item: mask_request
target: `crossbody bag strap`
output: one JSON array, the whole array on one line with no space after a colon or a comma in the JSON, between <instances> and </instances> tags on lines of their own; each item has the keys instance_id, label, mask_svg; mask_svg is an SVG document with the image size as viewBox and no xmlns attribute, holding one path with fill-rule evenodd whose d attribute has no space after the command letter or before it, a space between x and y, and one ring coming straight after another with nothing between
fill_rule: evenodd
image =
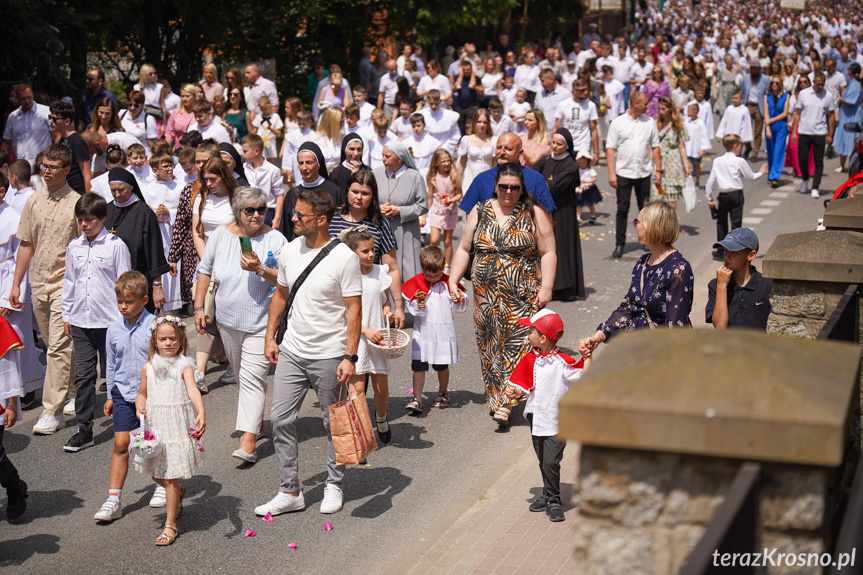
<instances>
[{"instance_id":1,"label":"crossbody bag strap","mask_svg":"<svg viewBox=\"0 0 863 575\"><path fill-rule=\"evenodd\" d=\"M318 264L341 242L338 238L334 238L331 242L326 245L306 267L294 283L287 300L284 311L281 316L276 336L276 343L280 346L287 328L287 321L288 315L295 297L299 289Z\"/></svg>"},{"instance_id":2,"label":"crossbody bag strap","mask_svg":"<svg viewBox=\"0 0 863 575\"><path fill-rule=\"evenodd\" d=\"M215 282L215 267L218 253L218 249L222 238L223 233L225 230L225 226L220 226L219 231L217 237L217 242L215 247L214 254L213 266L211 270L210 279L211 277L211 282Z\"/></svg>"},{"instance_id":3,"label":"crossbody bag strap","mask_svg":"<svg viewBox=\"0 0 863 575\"><path fill-rule=\"evenodd\" d=\"M643 265L641 273L640 288L641 298L644 312L647 318L648 324L650 329L657 329L651 318L647 309L646 300L644 293L644 280L646 265L646 260Z\"/></svg>"}]
</instances>

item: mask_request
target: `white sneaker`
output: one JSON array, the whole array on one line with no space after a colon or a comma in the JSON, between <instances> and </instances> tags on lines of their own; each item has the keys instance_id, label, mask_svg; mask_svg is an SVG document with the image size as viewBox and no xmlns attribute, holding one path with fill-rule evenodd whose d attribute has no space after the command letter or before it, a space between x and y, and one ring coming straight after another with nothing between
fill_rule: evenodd
<instances>
[{"instance_id":1,"label":"white sneaker","mask_svg":"<svg viewBox=\"0 0 863 575\"><path fill-rule=\"evenodd\" d=\"M42 435L50 435L65 427L65 422L62 417L54 416L44 413L39 418L32 430L33 434Z\"/></svg>"},{"instance_id":2,"label":"white sneaker","mask_svg":"<svg viewBox=\"0 0 863 575\"><path fill-rule=\"evenodd\" d=\"M835 169L834 168L834 173L842 173L844 170L844 168L840 166Z\"/></svg>"},{"instance_id":3,"label":"white sneaker","mask_svg":"<svg viewBox=\"0 0 863 575\"><path fill-rule=\"evenodd\" d=\"M76 415L75 406L75 398L70 398L65 405L63 411L63 416L73 417Z\"/></svg>"},{"instance_id":4,"label":"white sneaker","mask_svg":"<svg viewBox=\"0 0 863 575\"><path fill-rule=\"evenodd\" d=\"M231 384L236 383L236 376L232 368L229 363L229 365L227 369L221 378L221 382L227 384Z\"/></svg>"},{"instance_id":5,"label":"white sneaker","mask_svg":"<svg viewBox=\"0 0 863 575\"><path fill-rule=\"evenodd\" d=\"M801 194L805 194L807 191L807 182L806 180L802 180L801 183L799 191Z\"/></svg>"},{"instance_id":6,"label":"white sneaker","mask_svg":"<svg viewBox=\"0 0 863 575\"><path fill-rule=\"evenodd\" d=\"M121 505L119 501L115 501L108 499L102 506L98 512L94 516L95 521L103 521L107 522L119 519L122 515Z\"/></svg>"},{"instance_id":7,"label":"white sneaker","mask_svg":"<svg viewBox=\"0 0 863 575\"><path fill-rule=\"evenodd\" d=\"M302 491L296 496L281 491L270 501L263 505L256 507L254 511L257 516L264 516L268 513L276 515L288 512L300 511L305 508L304 497Z\"/></svg>"},{"instance_id":8,"label":"white sneaker","mask_svg":"<svg viewBox=\"0 0 863 575\"><path fill-rule=\"evenodd\" d=\"M816 198L820 198L820 191L816 189L812 189L811 193L811 197Z\"/></svg>"},{"instance_id":9,"label":"white sneaker","mask_svg":"<svg viewBox=\"0 0 863 575\"><path fill-rule=\"evenodd\" d=\"M337 485L327 484L324 491L324 497L319 511L323 514L330 514L335 513L341 510L343 506L343 492Z\"/></svg>"},{"instance_id":10,"label":"white sneaker","mask_svg":"<svg viewBox=\"0 0 863 575\"><path fill-rule=\"evenodd\" d=\"M149 507L154 508L160 508L165 507L167 503L166 494L166 489L161 486L157 486L151 499L149 503Z\"/></svg>"}]
</instances>

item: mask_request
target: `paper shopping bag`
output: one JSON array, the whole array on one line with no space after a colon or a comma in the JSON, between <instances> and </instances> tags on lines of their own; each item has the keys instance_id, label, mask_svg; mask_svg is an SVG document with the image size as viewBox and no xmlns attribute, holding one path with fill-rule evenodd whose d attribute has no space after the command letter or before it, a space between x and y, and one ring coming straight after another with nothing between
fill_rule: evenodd
<instances>
[{"instance_id":1,"label":"paper shopping bag","mask_svg":"<svg viewBox=\"0 0 863 575\"><path fill-rule=\"evenodd\" d=\"M377 445L365 395L361 392L349 399L328 406L330 429L336 455L337 464L358 464L377 448Z\"/></svg>"}]
</instances>

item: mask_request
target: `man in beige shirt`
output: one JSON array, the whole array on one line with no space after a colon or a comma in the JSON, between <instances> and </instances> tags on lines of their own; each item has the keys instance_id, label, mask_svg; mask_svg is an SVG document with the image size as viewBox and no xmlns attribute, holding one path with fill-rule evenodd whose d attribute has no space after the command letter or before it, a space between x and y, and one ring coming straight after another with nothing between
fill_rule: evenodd
<instances>
[{"instance_id":1,"label":"man in beige shirt","mask_svg":"<svg viewBox=\"0 0 863 575\"><path fill-rule=\"evenodd\" d=\"M20 285L29 267L33 310L47 350L47 368L42 398L44 411L33 429L34 434L51 435L65 426L64 415L74 416L74 390L72 369L73 351L72 340L64 332L61 310L61 300L65 269L65 255L68 244L79 234L74 209L80 195L66 183L72 160L71 150L62 144L52 144L43 151L42 173L47 189L33 194L26 202L16 235L21 241L18 251L12 290L9 299L12 306L19 309L23 307Z\"/></svg>"}]
</instances>

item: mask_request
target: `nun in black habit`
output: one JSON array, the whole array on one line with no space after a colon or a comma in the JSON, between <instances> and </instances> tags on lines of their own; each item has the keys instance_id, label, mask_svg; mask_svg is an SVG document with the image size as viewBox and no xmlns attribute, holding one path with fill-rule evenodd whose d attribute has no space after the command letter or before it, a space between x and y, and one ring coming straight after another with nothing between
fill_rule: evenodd
<instances>
[{"instance_id":1,"label":"nun in black habit","mask_svg":"<svg viewBox=\"0 0 863 575\"><path fill-rule=\"evenodd\" d=\"M299 185L288 191L285 197L283 208L283 216L280 223L279 230L290 242L295 238L293 218L298 195L302 189L319 189L329 194L336 204L340 206L339 197L344 194L334 183L328 180L328 173L323 154L318 145L312 142L305 142L298 148L297 159L302 180ZM346 203L343 198L341 204ZM311 158L315 161L308 162Z\"/></svg>"},{"instance_id":2,"label":"nun in black habit","mask_svg":"<svg viewBox=\"0 0 863 575\"><path fill-rule=\"evenodd\" d=\"M220 155L221 159L225 161L229 168L233 170L233 175L239 187L249 187L250 185L245 176L242 157L235 147L228 143L219 143Z\"/></svg>"},{"instance_id":3,"label":"nun in black habit","mask_svg":"<svg viewBox=\"0 0 863 575\"><path fill-rule=\"evenodd\" d=\"M361 137L356 133L350 133L342 139L341 156L341 163L330 174L328 179L336 185L340 191L340 195L336 202L337 207L341 207L346 203L347 185L349 177L354 173L365 166L362 161L362 157L364 148L364 143ZM351 146L349 151L349 144L352 142L359 142Z\"/></svg>"},{"instance_id":4,"label":"nun in black habit","mask_svg":"<svg viewBox=\"0 0 863 575\"><path fill-rule=\"evenodd\" d=\"M571 134L566 128L559 128L552 137L552 155L543 157L532 168L543 176L553 197L557 209L551 213L553 221L557 256L557 269L553 288L552 299L559 301L572 301L586 297L577 213L576 212L577 202L576 189L581 185L578 165L576 161Z\"/></svg>"},{"instance_id":5,"label":"nun in black habit","mask_svg":"<svg viewBox=\"0 0 863 575\"><path fill-rule=\"evenodd\" d=\"M108 204L107 218L103 227L124 241L129 250L131 258L131 269L140 272L147 278L149 300L145 307L152 313L164 305L165 298L161 285L161 275L172 270L165 258L159 223L155 213L146 203L134 175L122 168L112 168L109 173L109 184L114 200Z\"/></svg>"}]
</instances>

